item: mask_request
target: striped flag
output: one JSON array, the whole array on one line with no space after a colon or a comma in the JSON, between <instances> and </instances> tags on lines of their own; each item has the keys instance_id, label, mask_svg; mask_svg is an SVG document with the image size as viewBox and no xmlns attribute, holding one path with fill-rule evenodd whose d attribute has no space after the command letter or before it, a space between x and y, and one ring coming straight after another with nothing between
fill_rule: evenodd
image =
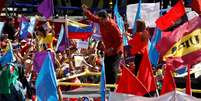
<instances>
[{"instance_id":1,"label":"striped flag","mask_svg":"<svg viewBox=\"0 0 201 101\"><path fill-rule=\"evenodd\" d=\"M83 24L75 21L69 20L67 24L68 24L68 38L71 39L81 39L86 40L92 35L93 31L93 27L90 25Z\"/></svg>"}]
</instances>

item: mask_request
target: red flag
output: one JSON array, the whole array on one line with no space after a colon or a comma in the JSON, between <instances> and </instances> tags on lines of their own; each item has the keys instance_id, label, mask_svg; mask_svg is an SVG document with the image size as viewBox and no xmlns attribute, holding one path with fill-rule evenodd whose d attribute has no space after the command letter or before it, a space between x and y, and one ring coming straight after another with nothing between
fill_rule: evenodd
<instances>
[{"instance_id":1,"label":"red flag","mask_svg":"<svg viewBox=\"0 0 201 101\"><path fill-rule=\"evenodd\" d=\"M190 66L188 66L188 74L186 80L186 94L191 95L192 94L191 91L191 85L190 72Z\"/></svg>"},{"instance_id":2,"label":"red flag","mask_svg":"<svg viewBox=\"0 0 201 101\"><path fill-rule=\"evenodd\" d=\"M183 0L179 0L177 4L170 9L165 15L160 17L156 22L156 24L159 29L165 31L163 30L168 30L173 29L170 27L175 27L182 24L184 21L184 20L187 21L187 18L185 12L185 8L183 2Z\"/></svg>"},{"instance_id":3,"label":"red flag","mask_svg":"<svg viewBox=\"0 0 201 101\"><path fill-rule=\"evenodd\" d=\"M201 14L201 0L192 0L192 10L196 11L198 14Z\"/></svg>"},{"instance_id":4,"label":"red flag","mask_svg":"<svg viewBox=\"0 0 201 101\"><path fill-rule=\"evenodd\" d=\"M144 51L140 66L138 73L138 78L142 83L144 85L148 92L155 91L157 87L156 86L155 78L153 74L152 67L150 62L148 53L148 49L144 49L146 50Z\"/></svg>"},{"instance_id":5,"label":"red flag","mask_svg":"<svg viewBox=\"0 0 201 101\"><path fill-rule=\"evenodd\" d=\"M198 16L187 22L182 25L174 30L173 32L163 33L162 36L161 40L158 42L157 47L156 47L160 55L160 59L161 58L165 61L169 60L167 59L174 59L174 61L170 60L173 62L178 62L175 64L179 65L180 63L183 64L187 64L192 65L198 63L201 59L200 54L201 56L201 44L200 46L201 35L198 33L201 33L201 17L199 16ZM175 66L177 65L172 65ZM177 61L178 60L180 61Z\"/></svg>"},{"instance_id":6,"label":"red flag","mask_svg":"<svg viewBox=\"0 0 201 101\"><path fill-rule=\"evenodd\" d=\"M121 93L133 94L135 95L142 96L148 93L146 89L140 81L134 76L132 72L127 69L129 68L123 67L122 72L122 76L120 78L120 82L119 80L118 86L116 92Z\"/></svg>"},{"instance_id":7,"label":"red flag","mask_svg":"<svg viewBox=\"0 0 201 101\"><path fill-rule=\"evenodd\" d=\"M176 88L175 82L173 77L172 76L171 70L170 69L170 65L167 65L165 72L164 76L165 74L164 78L161 92L160 93L161 95L175 90Z\"/></svg>"}]
</instances>

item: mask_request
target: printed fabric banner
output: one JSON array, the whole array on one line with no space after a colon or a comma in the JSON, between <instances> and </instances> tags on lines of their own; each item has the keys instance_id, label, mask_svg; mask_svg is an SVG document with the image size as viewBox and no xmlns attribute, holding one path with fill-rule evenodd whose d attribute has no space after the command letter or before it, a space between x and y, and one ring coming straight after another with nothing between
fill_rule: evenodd
<instances>
[{"instance_id":1,"label":"printed fabric banner","mask_svg":"<svg viewBox=\"0 0 201 101\"><path fill-rule=\"evenodd\" d=\"M173 60L180 60L181 64L187 64L191 65L196 63L200 61L201 59L201 33L201 17L195 17L195 18L185 23L170 33L164 33L162 34L162 38L157 45L157 49L159 53L161 58L165 61L172 59Z\"/></svg>"}]
</instances>

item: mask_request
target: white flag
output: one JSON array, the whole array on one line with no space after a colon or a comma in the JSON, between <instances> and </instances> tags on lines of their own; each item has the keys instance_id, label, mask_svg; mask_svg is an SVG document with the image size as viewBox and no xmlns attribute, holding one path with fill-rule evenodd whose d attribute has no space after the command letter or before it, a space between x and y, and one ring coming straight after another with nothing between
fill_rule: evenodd
<instances>
[{"instance_id":1,"label":"white flag","mask_svg":"<svg viewBox=\"0 0 201 101\"><path fill-rule=\"evenodd\" d=\"M171 91L173 92L170 92L158 97L146 97L131 95L119 93L115 93L115 92L110 93L109 100L110 101L201 101L201 99L196 98L192 96L190 96L184 93L176 91Z\"/></svg>"}]
</instances>

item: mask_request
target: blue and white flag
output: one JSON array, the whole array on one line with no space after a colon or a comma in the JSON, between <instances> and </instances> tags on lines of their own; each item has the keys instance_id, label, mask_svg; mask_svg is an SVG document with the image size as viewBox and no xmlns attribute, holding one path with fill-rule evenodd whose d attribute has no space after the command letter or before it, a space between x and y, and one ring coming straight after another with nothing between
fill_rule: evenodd
<instances>
[{"instance_id":1,"label":"blue and white flag","mask_svg":"<svg viewBox=\"0 0 201 101\"><path fill-rule=\"evenodd\" d=\"M29 31L28 33L29 24L30 25L28 21L22 21L21 26L20 35L20 39L26 39L28 35Z\"/></svg>"},{"instance_id":2,"label":"blue and white flag","mask_svg":"<svg viewBox=\"0 0 201 101\"><path fill-rule=\"evenodd\" d=\"M5 23L4 22L0 22L0 36L1 36L3 28Z\"/></svg>"},{"instance_id":3,"label":"blue and white flag","mask_svg":"<svg viewBox=\"0 0 201 101\"><path fill-rule=\"evenodd\" d=\"M31 17L30 20L28 31L30 34L33 34L36 22L36 17Z\"/></svg>"}]
</instances>

